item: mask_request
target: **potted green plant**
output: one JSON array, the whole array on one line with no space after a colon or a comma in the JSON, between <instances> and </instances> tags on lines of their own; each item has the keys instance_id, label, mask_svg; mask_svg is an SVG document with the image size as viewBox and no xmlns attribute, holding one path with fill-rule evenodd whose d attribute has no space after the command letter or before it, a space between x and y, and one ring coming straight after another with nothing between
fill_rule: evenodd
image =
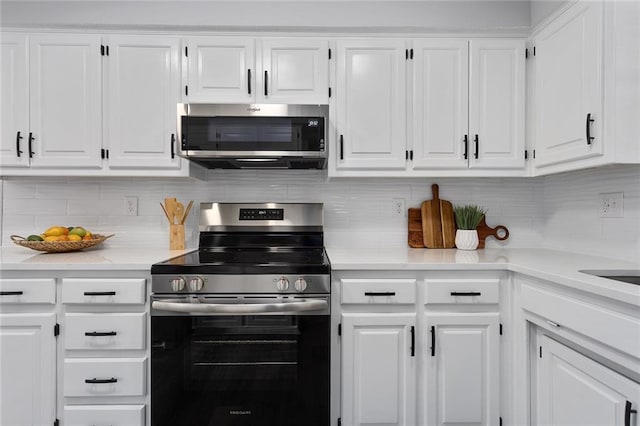
<instances>
[{"instance_id":1,"label":"potted green plant","mask_svg":"<svg viewBox=\"0 0 640 426\"><path fill-rule=\"evenodd\" d=\"M486 213L486 209L476 205L461 205L459 206L454 206L454 214L457 227L455 239L456 248L463 250L476 250L479 242L476 228Z\"/></svg>"}]
</instances>

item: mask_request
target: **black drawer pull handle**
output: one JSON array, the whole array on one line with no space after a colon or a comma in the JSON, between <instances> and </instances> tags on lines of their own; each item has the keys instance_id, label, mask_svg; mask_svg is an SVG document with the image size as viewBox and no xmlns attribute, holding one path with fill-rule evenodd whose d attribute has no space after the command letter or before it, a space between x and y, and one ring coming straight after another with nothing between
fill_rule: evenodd
<instances>
[{"instance_id":1,"label":"black drawer pull handle","mask_svg":"<svg viewBox=\"0 0 640 426\"><path fill-rule=\"evenodd\" d=\"M416 356L415 355L415 326L411 326L410 332L411 334L411 343L410 352L412 357Z\"/></svg>"},{"instance_id":2,"label":"black drawer pull handle","mask_svg":"<svg viewBox=\"0 0 640 426\"><path fill-rule=\"evenodd\" d=\"M23 152L20 148L20 142L23 138L20 131L17 132L16 141L16 149L17 157L20 157Z\"/></svg>"},{"instance_id":3,"label":"black drawer pull handle","mask_svg":"<svg viewBox=\"0 0 640 426\"><path fill-rule=\"evenodd\" d=\"M117 334L117 332L116 331L104 332L99 332L93 331L95 332L84 332L85 336L93 337L112 336L116 336Z\"/></svg>"},{"instance_id":4,"label":"black drawer pull handle","mask_svg":"<svg viewBox=\"0 0 640 426\"><path fill-rule=\"evenodd\" d=\"M264 72L264 95L265 97L268 96L268 72L266 69Z\"/></svg>"},{"instance_id":5,"label":"black drawer pull handle","mask_svg":"<svg viewBox=\"0 0 640 426\"><path fill-rule=\"evenodd\" d=\"M479 138L477 134L476 134L474 138L475 146L474 158L477 159L478 159L479 155Z\"/></svg>"},{"instance_id":6,"label":"black drawer pull handle","mask_svg":"<svg viewBox=\"0 0 640 426\"><path fill-rule=\"evenodd\" d=\"M625 410L625 421L624 425L627 426L631 426L631 414L637 414L637 410L632 409L632 402L628 401L626 401Z\"/></svg>"},{"instance_id":7,"label":"black drawer pull handle","mask_svg":"<svg viewBox=\"0 0 640 426\"><path fill-rule=\"evenodd\" d=\"M35 138L32 133L33 132L30 132L28 138L28 150L29 158L34 158L32 157L36 154L33 151L32 147L33 141Z\"/></svg>"},{"instance_id":8,"label":"black drawer pull handle","mask_svg":"<svg viewBox=\"0 0 640 426\"><path fill-rule=\"evenodd\" d=\"M113 291L106 291L104 292L84 292L84 295L87 296L115 296L117 292Z\"/></svg>"},{"instance_id":9,"label":"black drawer pull handle","mask_svg":"<svg viewBox=\"0 0 640 426\"><path fill-rule=\"evenodd\" d=\"M22 291L0 291L0 296L5 296L18 295L22 295L25 293Z\"/></svg>"},{"instance_id":10,"label":"black drawer pull handle","mask_svg":"<svg viewBox=\"0 0 640 426\"><path fill-rule=\"evenodd\" d=\"M435 326L431 326L431 330L430 328L431 334L431 355L432 357L435 356L436 344Z\"/></svg>"},{"instance_id":11,"label":"black drawer pull handle","mask_svg":"<svg viewBox=\"0 0 640 426\"><path fill-rule=\"evenodd\" d=\"M173 132L171 135L171 159L174 159L175 157L175 135Z\"/></svg>"},{"instance_id":12,"label":"black drawer pull handle","mask_svg":"<svg viewBox=\"0 0 640 426\"><path fill-rule=\"evenodd\" d=\"M450 295L453 296L481 296L481 292L451 292Z\"/></svg>"},{"instance_id":13,"label":"black drawer pull handle","mask_svg":"<svg viewBox=\"0 0 640 426\"><path fill-rule=\"evenodd\" d=\"M85 383L90 384L102 384L117 383L117 378L101 379L94 378L92 379L85 379Z\"/></svg>"},{"instance_id":14,"label":"black drawer pull handle","mask_svg":"<svg viewBox=\"0 0 640 426\"><path fill-rule=\"evenodd\" d=\"M464 146L464 152L463 157L464 159L468 159L468 135L465 134L464 137L464 142L463 140Z\"/></svg>"},{"instance_id":15,"label":"black drawer pull handle","mask_svg":"<svg viewBox=\"0 0 640 426\"><path fill-rule=\"evenodd\" d=\"M367 296L395 296L396 294L396 292L365 292L364 295Z\"/></svg>"},{"instance_id":16,"label":"black drawer pull handle","mask_svg":"<svg viewBox=\"0 0 640 426\"><path fill-rule=\"evenodd\" d=\"M591 125L595 120L591 118L591 113L588 113L586 119L586 141L589 146L595 138L591 136Z\"/></svg>"},{"instance_id":17,"label":"black drawer pull handle","mask_svg":"<svg viewBox=\"0 0 640 426\"><path fill-rule=\"evenodd\" d=\"M247 75L248 93L250 96L251 94L251 69L248 69Z\"/></svg>"},{"instance_id":18,"label":"black drawer pull handle","mask_svg":"<svg viewBox=\"0 0 640 426\"><path fill-rule=\"evenodd\" d=\"M340 136L340 153L339 151L340 156L340 160L343 160L344 158L344 139L342 133Z\"/></svg>"}]
</instances>

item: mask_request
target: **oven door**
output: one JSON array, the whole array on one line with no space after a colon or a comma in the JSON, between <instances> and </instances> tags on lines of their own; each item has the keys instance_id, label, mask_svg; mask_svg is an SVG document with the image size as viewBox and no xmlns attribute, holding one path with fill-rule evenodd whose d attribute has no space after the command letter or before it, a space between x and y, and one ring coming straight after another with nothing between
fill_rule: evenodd
<instances>
[{"instance_id":1,"label":"oven door","mask_svg":"<svg viewBox=\"0 0 640 426\"><path fill-rule=\"evenodd\" d=\"M300 299L277 297L213 297L193 296L165 298L154 296L152 301L151 422L153 426L185 425L194 426L327 426L329 422L329 324L328 297Z\"/></svg>"}]
</instances>

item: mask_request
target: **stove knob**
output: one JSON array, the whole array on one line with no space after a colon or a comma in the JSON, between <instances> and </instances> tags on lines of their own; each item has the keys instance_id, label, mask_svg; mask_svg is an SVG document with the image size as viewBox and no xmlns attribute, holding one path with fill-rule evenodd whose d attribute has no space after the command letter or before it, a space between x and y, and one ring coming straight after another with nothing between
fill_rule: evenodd
<instances>
[{"instance_id":1,"label":"stove knob","mask_svg":"<svg viewBox=\"0 0 640 426\"><path fill-rule=\"evenodd\" d=\"M188 283L189 291L193 292L198 291L202 289L204 285L204 281L202 277L197 277L190 279Z\"/></svg>"},{"instance_id":2,"label":"stove knob","mask_svg":"<svg viewBox=\"0 0 640 426\"><path fill-rule=\"evenodd\" d=\"M179 278L175 278L170 281L171 287L174 292L182 291L184 289L186 282L184 278L185 277L177 277Z\"/></svg>"},{"instance_id":3,"label":"stove knob","mask_svg":"<svg viewBox=\"0 0 640 426\"><path fill-rule=\"evenodd\" d=\"M300 277L295 281L294 286L297 292L302 292L307 289L307 284L306 280L302 277Z\"/></svg>"},{"instance_id":4,"label":"stove knob","mask_svg":"<svg viewBox=\"0 0 640 426\"><path fill-rule=\"evenodd\" d=\"M288 290L289 286L289 282L287 278L283 276L276 282L276 288L280 291L284 291Z\"/></svg>"}]
</instances>

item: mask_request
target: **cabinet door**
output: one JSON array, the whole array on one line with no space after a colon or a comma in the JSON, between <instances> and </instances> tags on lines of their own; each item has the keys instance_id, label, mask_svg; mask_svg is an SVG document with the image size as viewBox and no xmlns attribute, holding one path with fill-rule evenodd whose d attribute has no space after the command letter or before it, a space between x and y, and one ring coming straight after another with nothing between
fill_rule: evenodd
<instances>
[{"instance_id":1,"label":"cabinet door","mask_svg":"<svg viewBox=\"0 0 640 426\"><path fill-rule=\"evenodd\" d=\"M179 68L180 42L178 38L145 36L112 36L104 39L109 48L109 56L105 58L106 65L105 102L105 147L109 149L108 167L163 168L180 168L180 160L176 153L176 105L180 98L180 79Z\"/></svg>"},{"instance_id":2,"label":"cabinet door","mask_svg":"<svg viewBox=\"0 0 640 426\"><path fill-rule=\"evenodd\" d=\"M413 338L415 330L415 314L342 314L342 416L343 424L353 426L379 424L389 426L401 425L408 426L415 425L416 396L416 371L415 344Z\"/></svg>"},{"instance_id":3,"label":"cabinet door","mask_svg":"<svg viewBox=\"0 0 640 426\"><path fill-rule=\"evenodd\" d=\"M188 74L188 95L184 98L189 102L240 103L247 103L254 102L256 98L255 40L251 38L231 37L190 37L186 39Z\"/></svg>"},{"instance_id":4,"label":"cabinet door","mask_svg":"<svg viewBox=\"0 0 640 426\"><path fill-rule=\"evenodd\" d=\"M262 40L262 71L257 78L259 82L257 93L258 101L276 103L311 104L327 104L329 100L328 90L329 82L328 70L329 72L328 42L324 40L309 38L284 39L277 38Z\"/></svg>"},{"instance_id":5,"label":"cabinet door","mask_svg":"<svg viewBox=\"0 0 640 426\"><path fill-rule=\"evenodd\" d=\"M426 314L427 340L425 355L425 394L426 418L424 423L432 426L451 425L487 426L499 423L499 313L460 313L458 314Z\"/></svg>"},{"instance_id":6,"label":"cabinet door","mask_svg":"<svg viewBox=\"0 0 640 426\"><path fill-rule=\"evenodd\" d=\"M56 364L55 349L56 341L54 335L55 313L45 314L0 314L0 424L5 426L44 425L54 424L56 395Z\"/></svg>"},{"instance_id":7,"label":"cabinet door","mask_svg":"<svg viewBox=\"0 0 640 426\"><path fill-rule=\"evenodd\" d=\"M33 134L32 146L34 153L31 162L32 167L100 168L102 163L100 154L101 144L101 70L100 37L95 35L73 34L37 34L30 36L30 130Z\"/></svg>"},{"instance_id":8,"label":"cabinet door","mask_svg":"<svg viewBox=\"0 0 640 426\"><path fill-rule=\"evenodd\" d=\"M618 425L637 425L637 415L630 410L638 410L640 402L640 384L632 381L612 370L584 356L564 345L544 335L538 335L539 343L537 363L538 371L538 379L536 396L538 404L538 424L547 426Z\"/></svg>"},{"instance_id":9,"label":"cabinet door","mask_svg":"<svg viewBox=\"0 0 640 426\"><path fill-rule=\"evenodd\" d=\"M535 125L534 129L535 163L536 167L545 166L599 155L603 154L602 127L602 43L603 2L579 2L546 28L535 39L534 44L536 51L535 58ZM587 123L588 113L595 122ZM587 126L592 140L587 140Z\"/></svg>"},{"instance_id":10,"label":"cabinet door","mask_svg":"<svg viewBox=\"0 0 640 426\"><path fill-rule=\"evenodd\" d=\"M385 170L404 170L406 166L406 75L405 40L350 40L337 42L337 89L336 98L338 138L335 151L336 159L336 170L360 169Z\"/></svg>"},{"instance_id":11,"label":"cabinet door","mask_svg":"<svg viewBox=\"0 0 640 426\"><path fill-rule=\"evenodd\" d=\"M27 139L29 130L28 77L27 36L19 34L2 33L0 43L0 94L0 123L0 166L25 167L29 166L29 156L27 144Z\"/></svg>"},{"instance_id":12,"label":"cabinet door","mask_svg":"<svg viewBox=\"0 0 640 426\"><path fill-rule=\"evenodd\" d=\"M465 137L468 133L468 41L457 39L435 39L414 41L413 108L413 147L414 153L413 170L468 168L468 161L465 146Z\"/></svg>"},{"instance_id":13,"label":"cabinet door","mask_svg":"<svg viewBox=\"0 0 640 426\"><path fill-rule=\"evenodd\" d=\"M524 152L525 83L525 40L497 40L470 40L470 70L469 74L470 84L469 107L469 167L487 169L510 168L523 168L525 164Z\"/></svg>"}]
</instances>

